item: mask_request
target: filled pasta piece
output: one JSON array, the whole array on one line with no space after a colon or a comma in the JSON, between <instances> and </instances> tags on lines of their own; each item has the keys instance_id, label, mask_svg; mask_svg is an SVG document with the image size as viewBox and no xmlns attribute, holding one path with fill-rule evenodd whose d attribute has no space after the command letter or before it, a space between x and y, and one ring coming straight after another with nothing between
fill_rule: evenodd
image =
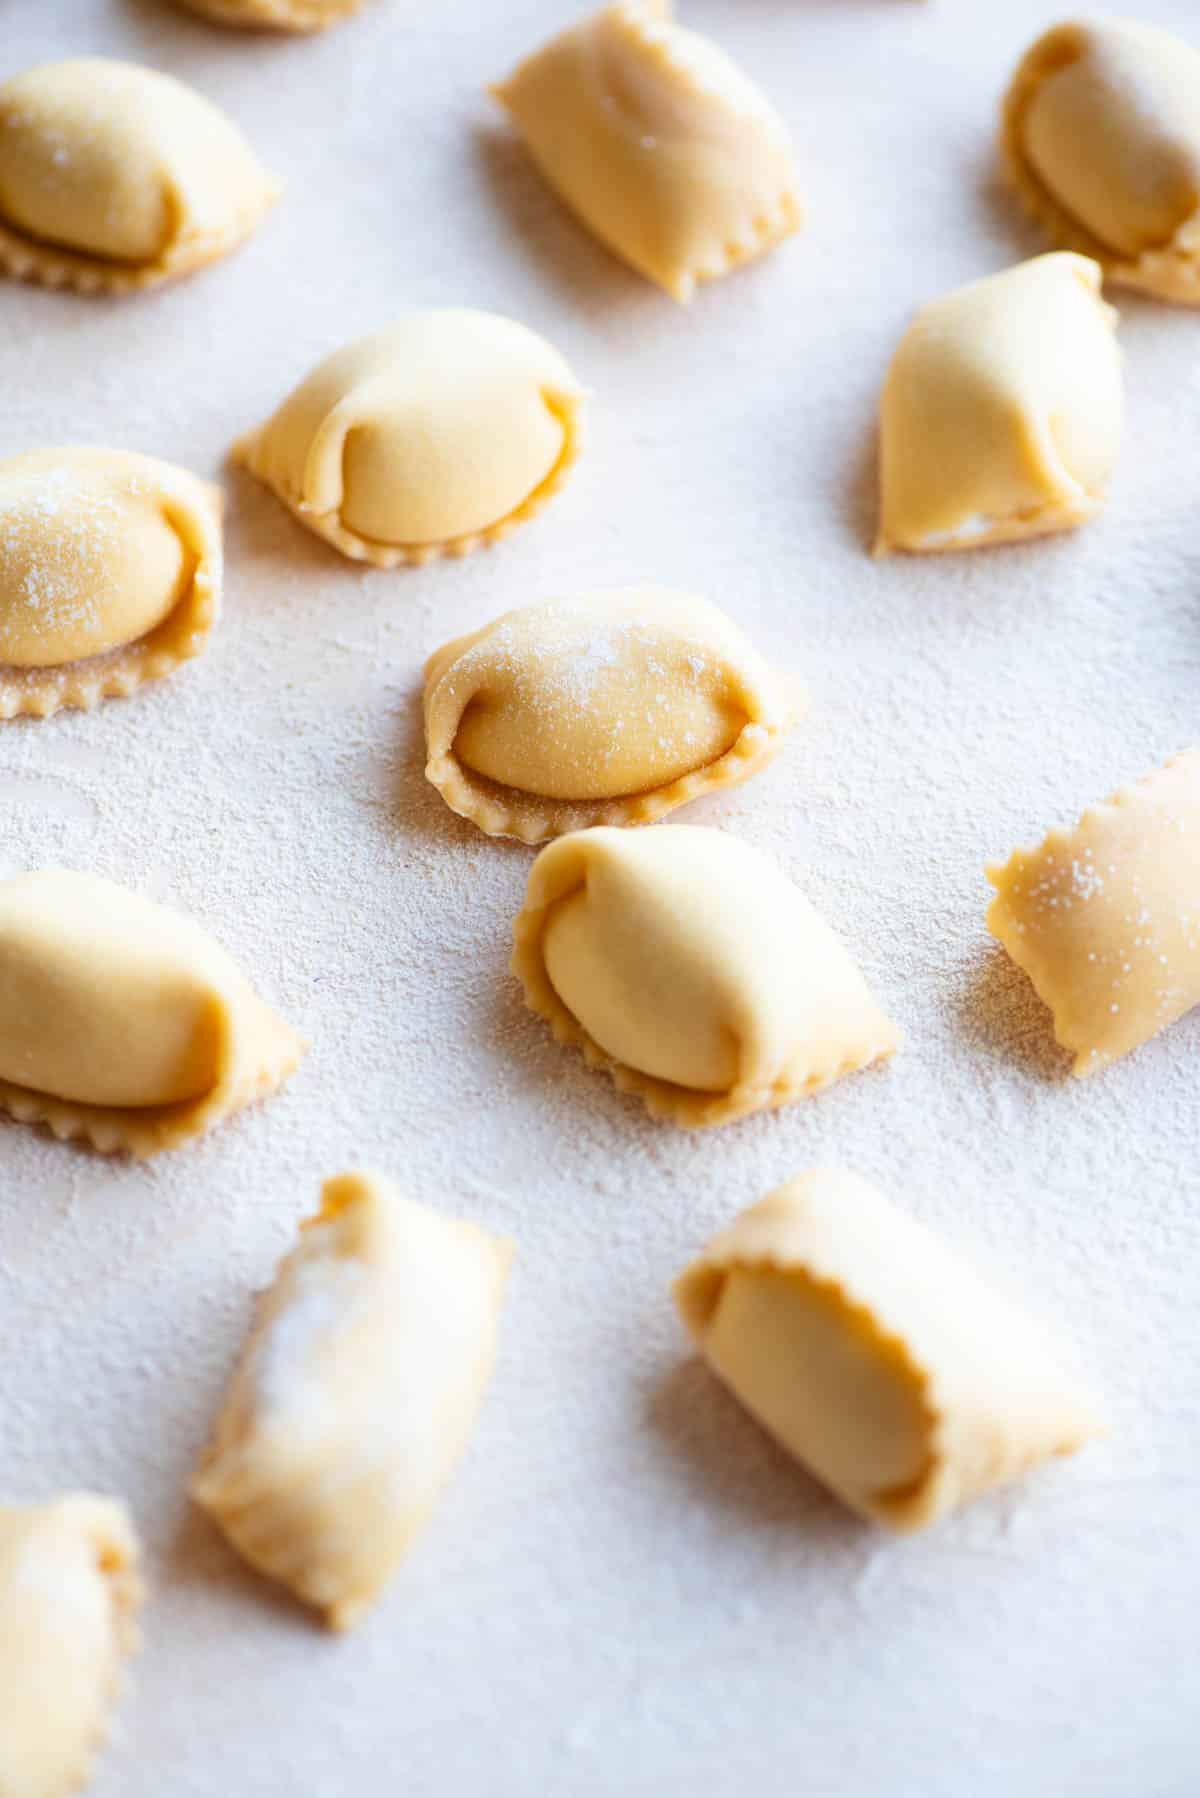
<instances>
[{"instance_id":1,"label":"filled pasta piece","mask_svg":"<svg viewBox=\"0 0 1200 1798\"><path fill-rule=\"evenodd\" d=\"M318 33L358 12L366 0L176 0L187 10L221 24L251 30L268 30L291 33Z\"/></svg>"},{"instance_id":2,"label":"filled pasta piece","mask_svg":"<svg viewBox=\"0 0 1200 1798\"><path fill-rule=\"evenodd\" d=\"M621 0L568 29L530 57L492 91L512 119L541 174L571 210L617 256L683 303L691 300L697 286L760 256L800 227L801 218L792 148L785 126L759 89L715 44L673 22L671 0Z\"/></svg>"},{"instance_id":3,"label":"filled pasta piece","mask_svg":"<svg viewBox=\"0 0 1200 1798\"><path fill-rule=\"evenodd\" d=\"M1059 24L1040 37L1022 58L1004 101L1002 144L1007 170L1023 203L1056 243L1096 259L1112 282L1184 304L1200 305L1200 52L1190 44L1153 25L1114 18L1096 18Z\"/></svg>"},{"instance_id":4,"label":"filled pasta piece","mask_svg":"<svg viewBox=\"0 0 1200 1798\"><path fill-rule=\"evenodd\" d=\"M185 1143L282 1084L295 1068L305 1047L300 1038L267 1007L232 958L194 921L102 878L60 869L24 874L0 883L0 1109L21 1122L46 1125L59 1139L81 1138L103 1152L126 1151L140 1159Z\"/></svg>"},{"instance_id":5,"label":"filled pasta piece","mask_svg":"<svg viewBox=\"0 0 1200 1798\"><path fill-rule=\"evenodd\" d=\"M543 339L513 321L486 313L453 309L412 314L393 327L340 349L315 369L266 423L236 444L234 454L307 527L348 557L386 567L424 563L440 555L460 555L499 538L535 513L559 489L578 453L582 391L564 360Z\"/></svg>"},{"instance_id":6,"label":"filled pasta piece","mask_svg":"<svg viewBox=\"0 0 1200 1798\"><path fill-rule=\"evenodd\" d=\"M221 494L186 471L153 458L99 447L41 450L0 461L0 720L22 715L48 716L62 708L90 708L105 697L128 694L202 652L219 615L222 585Z\"/></svg>"},{"instance_id":7,"label":"filled pasta piece","mask_svg":"<svg viewBox=\"0 0 1200 1798\"><path fill-rule=\"evenodd\" d=\"M589 1063L608 1072L620 1089L640 1095L650 1113L691 1129L719 1125L766 1108L787 1105L895 1052L900 1034L878 1006L847 949L801 892L761 853L719 830L667 825L642 833L602 827L565 835L540 853L530 874L526 901L514 924L513 970L522 983L528 1006L548 1021L557 1040L581 1049Z\"/></svg>"},{"instance_id":8,"label":"filled pasta piece","mask_svg":"<svg viewBox=\"0 0 1200 1798\"><path fill-rule=\"evenodd\" d=\"M250 235L280 192L238 130L214 105L183 83L155 70L103 58L89 57L38 66L0 85L0 271L51 286L115 292L148 287L188 273L225 255Z\"/></svg>"},{"instance_id":9,"label":"filled pasta piece","mask_svg":"<svg viewBox=\"0 0 1200 1798\"><path fill-rule=\"evenodd\" d=\"M1072 1073L1085 1078L1137 1048L1200 1004L1200 749L1191 749L1141 781L1086 811L1073 830L1054 829L1036 849L1015 851L1008 861L986 870L996 893L987 915L988 929L1027 976L1052 1014L1055 1038L1074 1058Z\"/></svg>"},{"instance_id":10,"label":"filled pasta piece","mask_svg":"<svg viewBox=\"0 0 1200 1798\"><path fill-rule=\"evenodd\" d=\"M142 1599L138 1544L126 1507L111 1499L80 1492L40 1504L0 1506L0 1792L7 1798L70 1798L87 1780L106 1735L123 1665L137 1646L136 1618Z\"/></svg>"},{"instance_id":11,"label":"filled pasta piece","mask_svg":"<svg viewBox=\"0 0 1200 1798\"><path fill-rule=\"evenodd\" d=\"M1047 1458L1075 1452L1101 1429L1094 1404L1033 1323L981 1279L960 1256L855 1174L824 1168L799 1177L742 1213L677 1280L674 1294L684 1325L716 1374L781 1445L857 1513L899 1532L920 1529L996 1485L1013 1480Z\"/></svg>"},{"instance_id":12,"label":"filled pasta piece","mask_svg":"<svg viewBox=\"0 0 1200 1798\"><path fill-rule=\"evenodd\" d=\"M227 1394L211 1445L192 1483L192 1494L251 1565L321 1612L332 1629L350 1628L375 1600L426 1520L468 1440L493 1366L500 1313L512 1254L512 1245L469 1223L441 1215L404 1197L391 1182L375 1174L349 1173L325 1182L321 1210L302 1225L299 1244L284 1260L258 1314Z\"/></svg>"},{"instance_id":13,"label":"filled pasta piece","mask_svg":"<svg viewBox=\"0 0 1200 1798\"><path fill-rule=\"evenodd\" d=\"M703 794L745 780L765 766L780 747L800 702L725 614L691 595L642 587L554 601L512 612L438 650L427 665L424 701L428 776L451 808L487 832L535 843L585 826L646 823Z\"/></svg>"},{"instance_id":14,"label":"filled pasta piece","mask_svg":"<svg viewBox=\"0 0 1200 1798\"><path fill-rule=\"evenodd\" d=\"M1101 299L1099 265L1077 254L1053 253L1023 263L925 304L895 352L884 386L880 421L881 518L876 553L948 551L1033 537L1079 525L1099 512L1119 445L1122 420L1121 360L1115 337L1116 312Z\"/></svg>"}]
</instances>

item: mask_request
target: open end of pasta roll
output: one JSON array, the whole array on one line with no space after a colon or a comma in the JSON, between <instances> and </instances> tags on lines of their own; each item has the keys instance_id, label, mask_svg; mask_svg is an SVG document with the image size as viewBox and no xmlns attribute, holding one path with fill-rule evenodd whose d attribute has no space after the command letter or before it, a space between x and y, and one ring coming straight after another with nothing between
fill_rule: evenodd
<instances>
[{"instance_id":1,"label":"open end of pasta roll","mask_svg":"<svg viewBox=\"0 0 1200 1798\"><path fill-rule=\"evenodd\" d=\"M404 1198L390 1182L375 1174L353 1173L326 1182L321 1211L303 1225L300 1239L265 1295L218 1421L213 1442L192 1483L192 1493L249 1564L319 1610L333 1629L349 1629L375 1600L428 1517L469 1436L491 1372L512 1245L468 1223L445 1217Z\"/></svg>"},{"instance_id":2,"label":"open end of pasta roll","mask_svg":"<svg viewBox=\"0 0 1200 1798\"><path fill-rule=\"evenodd\" d=\"M1074 1452L1102 1429L1092 1400L1059 1365L1037 1327L985 1285L958 1256L864 1181L841 1170L823 1169L801 1176L740 1215L679 1278L674 1293L684 1324L717 1375L779 1442L849 1506L878 1523L900 1531L920 1529L997 1484L1012 1480L1048 1457Z\"/></svg>"},{"instance_id":3,"label":"open end of pasta roll","mask_svg":"<svg viewBox=\"0 0 1200 1798\"><path fill-rule=\"evenodd\" d=\"M220 613L222 583L221 495L215 488L183 470L153 458L99 447L40 450L0 461L0 720L23 715L45 717L65 708L89 709L107 697L128 695L203 652Z\"/></svg>"},{"instance_id":4,"label":"open end of pasta roll","mask_svg":"<svg viewBox=\"0 0 1200 1798\"><path fill-rule=\"evenodd\" d=\"M38 1505L0 1507L0 1790L17 1798L65 1798L85 1784L108 1732L109 1716L118 1691L123 1664L137 1647L136 1616L142 1600L138 1546L130 1518L121 1503L89 1494L73 1494Z\"/></svg>"},{"instance_id":5,"label":"open end of pasta roll","mask_svg":"<svg viewBox=\"0 0 1200 1798\"><path fill-rule=\"evenodd\" d=\"M280 192L235 127L207 100L171 76L132 64L92 57L42 65L0 84L0 270L25 279L87 292L120 292L149 287L188 273L228 253L252 232Z\"/></svg>"},{"instance_id":6,"label":"open end of pasta roll","mask_svg":"<svg viewBox=\"0 0 1200 1798\"><path fill-rule=\"evenodd\" d=\"M1023 203L1056 243L1095 258L1112 282L1184 304L1200 304L1200 54L1190 44L1156 27L1117 18L1059 24L1037 40L1021 61L1004 102L1002 145L1006 168Z\"/></svg>"},{"instance_id":7,"label":"open end of pasta roll","mask_svg":"<svg viewBox=\"0 0 1200 1798\"><path fill-rule=\"evenodd\" d=\"M424 701L428 776L452 809L489 833L535 843L585 826L648 823L709 791L736 784L762 769L778 751L802 701L797 687L786 687L725 615L701 600L662 589L646 587L587 595L512 612L438 650L427 665Z\"/></svg>"},{"instance_id":8,"label":"open end of pasta roll","mask_svg":"<svg viewBox=\"0 0 1200 1798\"><path fill-rule=\"evenodd\" d=\"M295 1068L305 1048L300 1038L267 1008L230 957L193 921L102 879L64 869L22 875L0 884L0 1107L19 1122L44 1124L61 1139L81 1138L103 1152L125 1151L141 1159L184 1144L283 1083Z\"/></svg>"},{"instance_id":9,"label":"open end of pasta roll","mask_svg":"<svg viewBox=\"0 0 1200 1798\"><path fill-rule=\"evenodd\" d=\"M1133 1050L1200 1004L1200 749L1191 749L1141 781L1086 811L1073 831L1053 830L1037 849L1015 851L1007 863L990 866L986 874L997 891L987 914L988 929L1025 973L1052 1012L1055 1038L1074 1055L1073 1074L1085 1078Z\"/></svg>"}]
</instances>

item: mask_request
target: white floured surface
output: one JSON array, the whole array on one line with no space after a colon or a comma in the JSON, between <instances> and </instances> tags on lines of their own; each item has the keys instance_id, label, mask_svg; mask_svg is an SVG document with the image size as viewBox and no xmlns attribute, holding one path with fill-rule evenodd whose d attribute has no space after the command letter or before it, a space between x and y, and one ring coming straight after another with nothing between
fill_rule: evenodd
<instances>
[{"instance_id":1,"label":"white floured surface","mask_svg":"<svg viewBox=\"0 0 1200 1798\"><path fill-rule=\"evenodd\" d=\"M1200 737L1200 316L1120 298L1130 421L1109 513L1081 533L1023 548L873 564L870 448L877 391L891 348L918 301L1038 248L991 188L994 102L1022 47L1060 11L1045 0L696 0L684 12L761 78L795 132L810 222L802 238L681 310L605 257L556 207L478 90L570 12L552 0L381 0L322 40L280 42L219 32L151 0L0 0L2 69L96 50L140 58L193 81L237 118L288 192L261 232L234 261L153 297L106 303L0 285L0 453L88 439L163 455L206 475L320 355L413 305L466 304L505 311L548 336L596 393L585 456L563 496L498 551L419 572L365 572L339 559L241 475L230 479L228 614L209 654L165 683L92 714L0 727L0 872L66 861L179 903L208 925L315 1048L282 1097L150 1169L118 1165L0 1127L0 1468L18 1498L87 1484L126 1495L145 1533L157 1599L98 1798L532 1798L797 1798L1186 1798L1196 1790L1200 1292L1198 1015L1090 1085L1067 1085L1040 1006L983 932L984 866ZM504 964L531 852L482 839L423 782L413 694L427 652L507 608L561 593L650 580L708 594L812 688L813 711L771 772L680 820L722 823L777 856L848 939L910 1040L898 1060L791 1111L693 1139L652 1123L525 1015ZM970 1252L1053 1325L1111 1397L1112 1440L932 1534L896 1545L853 1522L777 1454L690 1357L665 1295L668 1280L737 1207L819 1160L846 1161ZM357 1161L389 1171L411 1192L519 1240L497 1371L470 1453L409 1565L357 1635L331 1641L249 1578L183 1494L250 1312L325 1176ZM1158 0L1157 22L1196 27L1189 0Z\"/></svg>"}]
</instances>

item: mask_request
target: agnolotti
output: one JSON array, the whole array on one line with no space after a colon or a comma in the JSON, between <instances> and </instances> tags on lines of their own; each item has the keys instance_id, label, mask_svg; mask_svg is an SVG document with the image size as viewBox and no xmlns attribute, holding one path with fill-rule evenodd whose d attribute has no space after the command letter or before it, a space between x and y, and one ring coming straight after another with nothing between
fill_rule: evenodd
<instances>
[{"instance_id":1,"label":"agnolotti","mask_svg":"<svg viewBox=\"0 0 1200 1798\"><path fill-rule=\"evenodd\" d=\"M540 853L531 872L525 904L514 923L513 971L523 983L527 1005L548 1021L557 1040L581 1049L589 1063L608 1072L620 1089L639 1095L651 1114L687 1128L713 1127L766 1108L787 1105L895 1052L900 1034L878 1006L847 949L798 889L761 853L719 830L667 825L642 833L602 827L562 837Z\"/></svg>"},{"instance_id":2,"label":"agnolotti","mask_svg":"<svg viewBox=\"0 0 1200 1798\"><path fill-rule=\"evenodd\" d=\"M697 283L715 278L761 255L799 228L801 220L792 149L785 126L757 87L716 45L672 22L670 0L622 0L574 26L535 53L492 91L512 118L542 175L589 229L617 256L683 303L693 298Z\"/></svg>"},{"instance_id":3,"label":"agnolotti","mask_svg":"<svg viewBox=\"0 0 1200 1798\"><path fill-rule=\"evenodd\" d=\"M0 1792L7 1798L68 1798L86 1782L106 1736L124 1662L137 1646L136 1616L142 1600L138 1546L128 1513L120 1502L81 1492L36 1505L0 1507Z\"/></svg>"},{"instance_id":4,"label":"agnolotti","mask_svg":"<svg viewBox=\"0 0 1200 1798\"><path fill-rule=\"evenodd\" d=\"M348 557L386 567L423 564L441 555L458 556L499 539L536 512L559 489L578 454L582 391L564 360L540 337L513 321L483 312L450 309L418 313L336 352L307 377L266 424L237 443L233 454L310 529Z\"/></svg>"},{"instance_id":5,"label":"agnolotti","mask_svg":"<svg viewBox=\"0 0 1200 1798\"><path fill-rule=\"evenodd\" d=\"M107 696L126 695L202 652L219 615L222 580L221 496L216 489L186 471L149 457L97 447L35 451L0 462L0 720L22 715L45 717L65 707L89 708Z\"/></svg>"},{"instance_id":6,"label":"agnolotti","mask_svg":"<svg viewBox=\"0 0 1200 1798\"><path fill-rule=\"evenodd\" d=\"M780 1444L849 1506L867 1518L900 1532L921 1529L994 1486L1013 1480L1047 1458L1074 1453L1101 1430L1091 1397L1063 1368L1036 1326L981 1279L956 1253L853 1173L826 1168L803 1175L743 1212L677 1280L674 1295L685 1326L715 1373Z\"/></svg>"},{"instance_id":7,"label":"agnolotti","mask_svg":"<svg viewBox=\"0 0 1200 1798\"><path fill-rule=\"evenodd\" d=\"M185 84L157 71L103 58L82 58L37 67L0 85L0 270L19 277L78 290L119 292L148 287L188 273L228 253L252 232L279 192L239 132L219 110Z\"/></svg>"},{"instance_id":8,"label":"agnolotti","mask_svg":"<svg viewBox=\"0 0 1200 1798\"><path fill-rule=\"evenodd\" d=\"M0 1108L20 1122L46 1125L60 1139L82 1138L102 1152L126 1151L140 1159L183 1144L282 1084L299 1062L304 1044L259 998L235 962L196 922L99 877L62 869L24 874L0 883Z\"/></svg>"},{"instance_id":9,"label":"agnolotti","mask_svg":"<svg viewBox=\"0 0 1200 1798\"><path fill-rule=\"evenodd\" d=\"M1099 511L1119 446L1122 418L1122 379L1114 312L1100 297L1101 272L1096 263L1075 254L1055 253L1034 259L940 297L922 308L895 353L883 391L880 426L881 519L876 553L948 551L1033 537L1079 525Z\"/></svg>"},{"instance_id":10,"label":"agnolotti","mask_svg":"<svg viewBox=\"0 0 1200 1798\"><path fill-rule=\"evenodd\" d=\"M467 1442L493 1366L499 1319L512 1253L511 1243L406 1199L386 1178L353 1172L325 1182L321 1211L301 1225L301 1237L265 1296L231 1385L210 1448L192 1483L192 1493L249 1564L322 1612L331 1629L349 1629L375 1600L427 1518Z\"/></svg>"},{"instance_id":11,"label":"agnolotti","mask_svg":"<svg viewBox=\"0 0 1200 1798\"><path fill-rule=\"evenodd\" d=\"M186 9L219 23L241 28L299 33L313 33L322 31L359 11L365 0L178 0Z\"/></svg>"},{"instance_id":12,"label":"agnolotti","mask_svg":"<svg viewBox=\"0 0 1200 1798\"><path fill-rule=\"evenodd\" d=\"M690 596L651 586L561 600L514 611L438 650L427 665L424 702L428 777L452 809L487 832L535 843L585 826L646 823L703 794L748 779L775 756L793 720L797 700L733 623L715 607Z\"/></svg>"},{"instance_id":13,"label":"agnolotti","mask_svg":"<svg viewBox=\"0 0 1200 1798\"><path fill-rule=\"evenodd\" d=\"M1053 830L1036 850L1016 851L1006 863L986 870L996 892L986 917L989 930L1028 977L1052 1013L1055 1038L1074 1055L1073 1074L1087 1077L1141 1045L1200 1004L1200 749L1191 749L1148 777L1087 811L1072 831Z\"/></svg>"},{"instance_id":14,"label":"agnolotti","mask_svg":"<svg viewBox=\"0 0 1200 1798\"><path fill-rule=\"evenodd\" d=\"M1200 53L1188 43L1154 26L1114 18L1060 24L1040 37L1021 60L1004 102L1002 145L1008 173L1027 208L1057 243L1095 258L1112 282L1185 304L1200 305Z\"/></svg>"}]
</instances>

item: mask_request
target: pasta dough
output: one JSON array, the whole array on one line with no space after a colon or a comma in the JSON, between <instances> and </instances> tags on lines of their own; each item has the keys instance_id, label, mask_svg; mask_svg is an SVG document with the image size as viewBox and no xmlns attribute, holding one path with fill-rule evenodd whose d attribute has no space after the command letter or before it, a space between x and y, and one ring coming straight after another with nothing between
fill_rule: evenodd
<instances>
[{"instance_id":1,"label":"pasta dough","mask_svg":"<svg viewBox=\"0 0 1200 1798\"><path fill-rule=\"evenodd\" d=\"M21 1122L46 1124L59 1139L84 1138L103 1153L123 1149L140 1158L178 1146L282 1084L299 1062L304 1044L257 996L238 967L204 930L187 918L95 876L60 869L24 874L0 883L0 1108Z\"/></svg>"},{"instance_id":2,"label":"pasta dough","mask_svg":"<svg viewBox=\"0 0 1200 1798\"><path fill-rule=\"evenodd\" d=\"M221 498L218 491L185 471L155 459L114 450L74 448L33 452L0 462L0 720L24 714L45 717L64 707L89 708L108 695L127 695L147 681L160 678L203 650L219 614L222 577Z\"/></svg>"},{"instance_id":3,"label":"pasta dough","mask_svg":"<svg viewBox=\"0 0 1200 1798\"><path fill-rule=\"evenodd\" d=\"M670 0L622 0L571 28L533 55L493 91L512 118L541 173L563 200L611 251L683 303L691 300L698 282L713 279L760 255L799 228L801 215L787 130L756 86L713 43L672 23Z\"/></svg>"},{"instance_id":4,"label":"pasta dough","mask_svg":"<svg viewBox=\"0 0 1200 1798\"><path fill-rule=\"evenodd\" d=\"M1060 1368L1034 1325L988 1287L956 1254L859 1177L827 1168L805 1174L742 1213L679 1278L674 1293L684 1324L715 1372L774 1438L855 1511L898 1531L918 1530L997 1484L1014 1479L1047 1457L1074 1452L1100 1430L1092 1402Z\"/></svg>"},{"instance_id":5,"label":"pasta dough","mask_svg":"<svg viewBox=\"0 0 1200 1798\"><path fill-rule=\"evenodd\" d=\"M1024 204L1057 243L1095 258L1112 282L1187 304L1200 304L1200 54L1186 42L1152 26L1112 18L1057 25L1037 40L1020 63L1004 104L1003 147L1007 169Z\"/></svg>"},{"instance_id":6,"label":"pasta dough","mask_svg":"<svg viewBox=\"0 0 1200 1798\"><path fill-rule=\"evenodd\" d=\"M1121 357L1114 336L1116 313L1101 300L1098 265L1072 253L1048 254L971 284L924 306L897 349L884 386L880 428L881 522L877 552L951 550L1030 537L1078 525L1098 512L1119 445L1122 415Z\"/></svg>"},{"instance_id":7,"label":"pasta dough","mask_svg":"<svg viewBox=\"0 0 1200 1798\"><path fill-rule=\"evenodd\" d=\"M691 1129L719 1125L762 1109L788 1104L894 1052L900 1035L880 1009L846 949L803 895L761 854L720 830L664 825L642 834L601 827L563 837L540 853L531 872L525 905L515 921L513 966L530 1008L548 1020L558 1041L578 1047L623 1090L639 1094L650 1113Z\"/></svg>"},{"instance_id":8,"label":"pasta dough","mask_svg":"<svg viewBox=\"0 0 1200 1798\"><path fill-rule=\"evenodd\" d=\"M265 425L236 445L234 453L310 529L349 557L383 566L424 563L440 555L459 555L497 540L533 514L558 490L577 455L582 392L563 359L543 339L512 321L478 311L446 310L412 314L388 330L360 340L331 355L297 388Z\"/></svg>"},{"instance_id":9,"label":"pasta dough","mask_svg":"<svg viewBox=\"0 0 1200 1798\"><path fill-rule=\"evenodd\" d=\"M0 1507L0 1793L5 1798L67 1798L84 1783L103 1739L123 1662L137 1646L136 1616L142 1597L136 1538L126 1509L117 1502L89 1494L73 1494L39 1505Z\"/></svg>"},{"instance_id":10,"label":"pasta dough","mask_svg":"<svg viewBox=\"0 0 1200 1798\"><path fill-rule=\"evenodd\" d=\"M498 1322L513 1248L471 1224L445 1217L403 1197L390 1182L376 1175L351 1172L325 1182L321 1211L303 1225L299 1246L286 1258L265 1298L225 1402L212 1445L192 1485L193 1494L250 1564L323 1613L335 1630L351 1627L381 1591L426 1518L465 1447L493 1366Z\"/></svg>"},{"instance_id":11,"label":"pasta dough","mask_svg":"<svg viewBox=\"0 0 1200 1798\"><path fill-rule=\"evenodd\" d=\"M663 589L644 587L556 601L512 612L438 650L427 664L424 705L429 777L451 808L491 835L511 835L531 843L587 825L645 823L711 790L734 784L759 771L778 750L793 718L781 683L725 614L699 600Z\"/></svg>"},{"instance_id":12,"label":"pasta dough","mask_svg":"<svg viewBox=\"0 0 1200 1798\"><path fill-rule=\"evenodd\" d=\"M365 0L178 0L188 10L223 24L251 29L266 29L286 32L307 33L320 32L360 10Z\"/></svg>"},{"instance_id":13,"label":"pasta dough","mask_svg":"<svg viewBox=\"0 0 1200 1798\"><path fill-rule=\"evenodd\" d=\"M158 71L100 58L82 58L39 66L0 85L0 271L49 285L112 293L147 287L190 272L228 253L251 233L279 193L240 134L219 110L187 86Z\"/></svg>"},{"instance_id":14,"label":"pasta dough","mask_svg":"<svg viewBox=\"0 0 1200 1798\"><path fill-rule=\"evenodd\" d=\"M1015 852L1006 864L989 867L988 877L997 890L988 913L988 928L1027 975L1052 1012L1056 1039L1074 1055L1073 1074L1086 1077L1126 1054L1200 1004L1200 749L1192 749L1142 781L1087 811L1073 831L1054 830L1036 850Z\"/></svg>"}]
</instances>

